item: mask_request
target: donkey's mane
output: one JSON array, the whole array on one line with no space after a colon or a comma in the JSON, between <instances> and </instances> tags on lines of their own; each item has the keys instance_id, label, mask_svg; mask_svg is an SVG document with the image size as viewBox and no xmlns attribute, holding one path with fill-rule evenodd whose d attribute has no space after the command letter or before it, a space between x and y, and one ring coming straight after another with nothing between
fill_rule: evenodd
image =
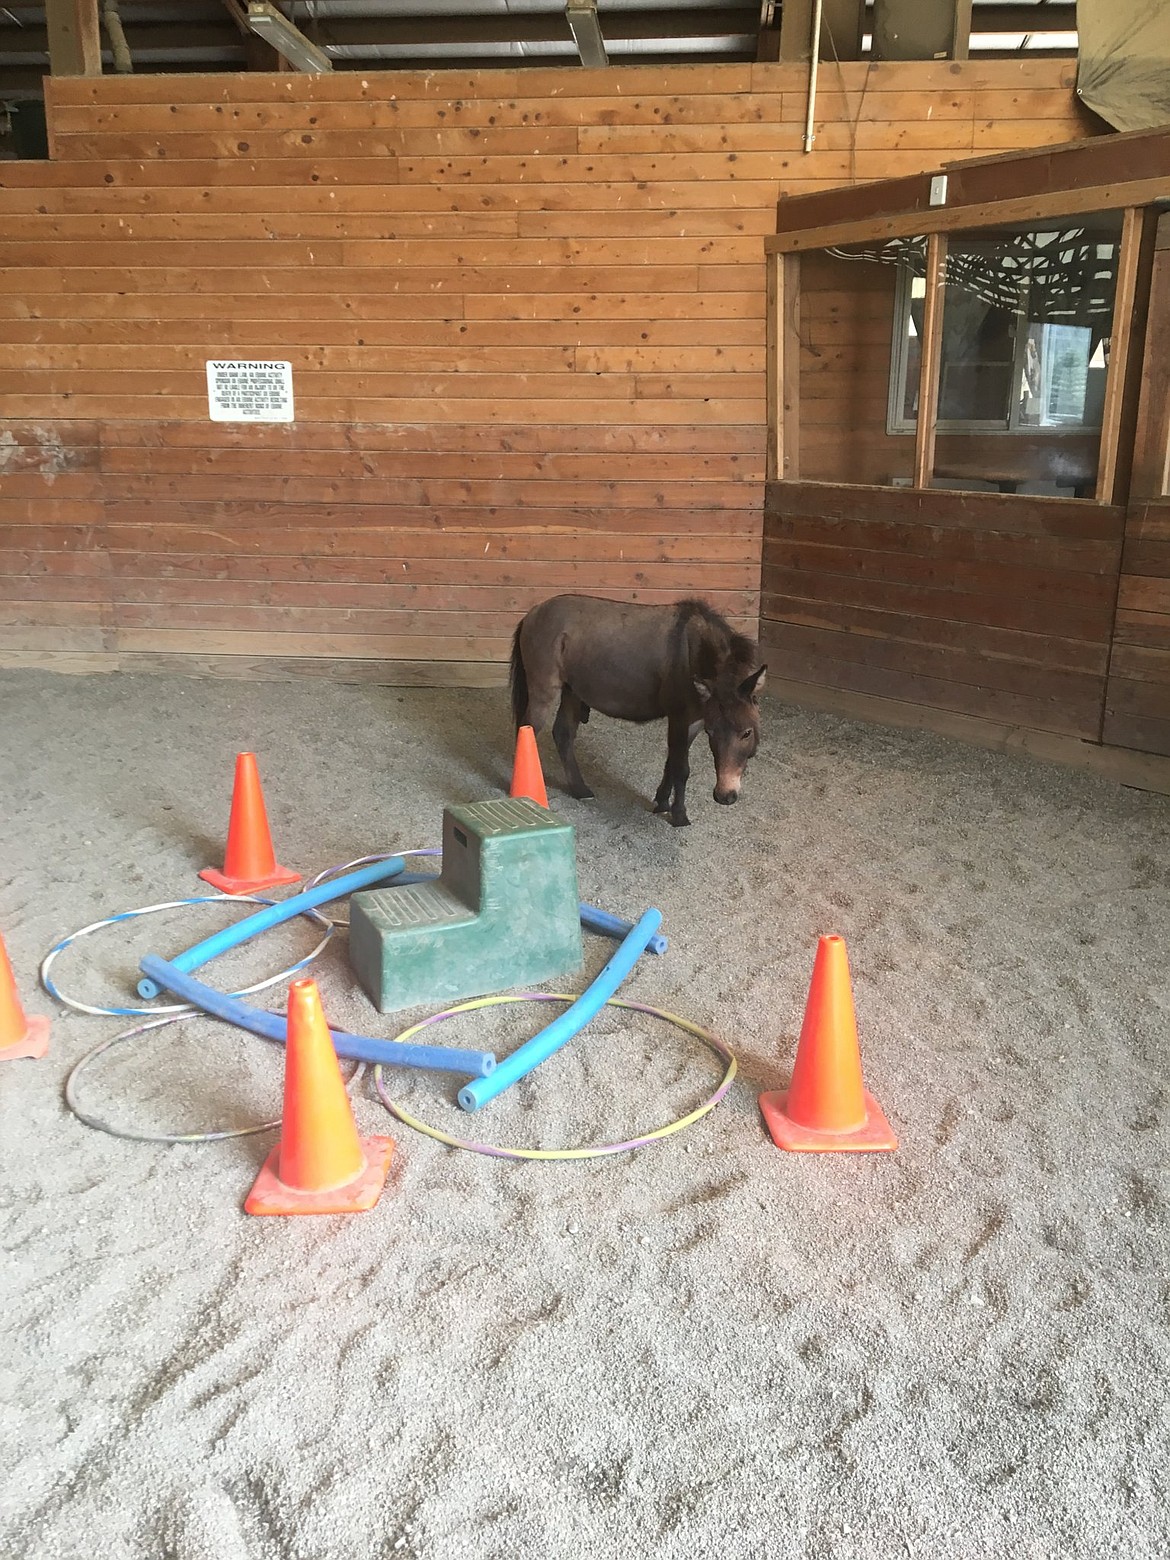
<instances>
[{"instance_id":1,"label":"donkey's mane","mask_svg":"<svg viewBox=\"0 0 1170 1560\"><path fill-rule=\"evenodd\" d=\"M719 653L726 646L726 660L737 668L754 667L757 656L757 647L754 642L733 630L725 618L701 598L686 598L676 603L676 631L683 636L689 622L697 617L713 631L710 644L718 659L723 660ZM703 668L708 675L714 668Z\"/></svg>"}]
</instances>

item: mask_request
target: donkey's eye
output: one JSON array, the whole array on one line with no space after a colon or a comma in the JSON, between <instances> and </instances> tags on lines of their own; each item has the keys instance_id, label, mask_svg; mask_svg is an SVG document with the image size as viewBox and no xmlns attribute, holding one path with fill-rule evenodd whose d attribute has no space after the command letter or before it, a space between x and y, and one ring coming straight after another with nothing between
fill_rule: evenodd
<instances>
[{"instance_id":1,"label":"donkey's eye","mask_svg":"<svg viewBox=\"0 0 1170 1560\"><path fill-rule=\"evenodd\" d=\"M740 741L746 743L751 741L754 734L752 730L748 729L740 734Z\"/></svg>"}]
</instances>

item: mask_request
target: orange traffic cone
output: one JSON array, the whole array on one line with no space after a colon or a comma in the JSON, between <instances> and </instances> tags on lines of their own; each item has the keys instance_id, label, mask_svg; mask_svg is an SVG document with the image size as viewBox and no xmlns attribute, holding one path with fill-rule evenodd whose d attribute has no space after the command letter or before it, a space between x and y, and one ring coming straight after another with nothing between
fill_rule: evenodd
<instances>
[{"instance_id":1,"label":"orange traffic cone","mask_svg":"<svg viewBox=\"0 0 1170 1560\"><path fill-rule=\"evenodd\" d=\"M387 1137L359 1137L315 982L307 978L294 981L289 990L285 1081L281 1139L267 1159L243 1207L250 1214L298 1214L354 1212L373 1208L381 1195L395 1143Z\"/></svg>"},{"instance_id":2,"label":"orange traffic cone","mask_svg":"<svg viewBox=\"0 0 1170 1560\"><path fill-rule=\"evenodd\" d=\"M0 937L0 1061L27 1058L36 1060L47 1053L50 1022L46 1016L26 1016L17 993L15 979L2 937Z\"/></svg>"},{"instance_id":3,"label":"orange traffic cone","mask_svg":"<svg viewBox=\"0 0 1170 1560\"><path fill-rule=\"evenodd\" d=\"M224 869L207 868L199 873L200 877L227 894L249 893L257 889L299 881L301 875L276 863L255 757L253 753L240 753L237 757Z\"/></svg>"},{"instance_id":4,"label":"orange traffic cone","mask_svg":"<svg viewBox=\"0 0 1170 1560\"><path fill-rule=\"evenodd\" d=\"M791 1151L879 1151L896 1149L897 1139L877 1102L863 1087L858 1039L845 942L840 936L821 936L789 1090L762 1093L758 1102L775 1145Z\"/></svg>"},{"instance_id":5,"label":"orange traffic cone","mask_svg":"<svg viewBox=\"0 0 1170 1560\"><path fill-rule=\"evenodd\" d=\"M514 767L510 793L512 798L527 798L548 809L549 805L534 730L531 726L521 726L517 733Z\"/></svg>"}]
</instances>

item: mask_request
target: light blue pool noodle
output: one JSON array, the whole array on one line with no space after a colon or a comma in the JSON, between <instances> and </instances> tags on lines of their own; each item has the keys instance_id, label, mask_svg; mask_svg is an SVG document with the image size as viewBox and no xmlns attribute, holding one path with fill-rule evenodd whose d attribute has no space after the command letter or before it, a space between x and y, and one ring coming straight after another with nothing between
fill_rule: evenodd
<instances>
[{"instance_id":1,"label":"light blue pool noodle","mask_svg":"<svg viewBox=\"0 0 1170 1560\"><path fill-rule=\"evenodd\" d=\"M358 1035L331 1029L330 1033L337 1055L371 1063L457 1072L465 1076L486 1076L495 1068L494 1054L439 1046L421 1045ZM158 985L209 1014L283 1045L287 1038L287 1020L282 1016L254 1008L237 998L218 992L155 955L147 954L141 964Z\"/></svg>"},{"instance_id":2,"label":"light blue pool noodle","mask_svg":"<svg viewBox=\"0 0 1170 1560\"><path fill-rule=\"evenodd\" d=\"M633 928L632 922L582 901L579 906L579 913L581 924L586 930L619 939L624 938ZM656 932L650 939L647 945L647 951L656 955L665 953L668 945L667 938Z\"/></svg>"},{"instance_id":3,"label":"light blue pool noodle","mask_svg":"<svg viewBox=\"0 0 1170 1560\"><path fill-rule=\"evenodd\" d=\"M404 858L393 856L280 901L211 936L178 955L171 963L171 968L189 974L219 955L308 910L402 873L405 867ZM157 983L147 976L138 982L137 989L141 997L151 999L161 994ZM139 967L145 971L146 965L143 961Z\"/></svg>"},{"instance_id":4,"label":"light blue pool noodle","mask_svg":"<svg viewBox=\"0 0 1170 1560\"><path fill-rule=\"evenodd\" d=\"M474 1112L528 1074L576 1035L612 996L632 970L662 922L661 912L650 907L631 929L614 955L582 995L549 1025L496 1066L489 1076L475 1079L458 1091L458 1104L467 1112Z\"/></svg>"}]
</instances>

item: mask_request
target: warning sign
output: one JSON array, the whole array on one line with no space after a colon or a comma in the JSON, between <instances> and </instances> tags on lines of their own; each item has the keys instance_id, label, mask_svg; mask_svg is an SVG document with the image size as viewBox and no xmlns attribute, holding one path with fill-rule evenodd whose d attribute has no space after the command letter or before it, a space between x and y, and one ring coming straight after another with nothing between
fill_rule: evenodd
<instances>
[{"instance_id":1,"label":"warning sign","mask_svg":"<svg viewBox=\"0 0 1170 1560\"><path fill-rule=\"evenodd\" d=\"M290 422L294 420L292 376L291 362L270 361L210 360L206 363L210 420L227 422Z\"/></svg>"}]
</instances>

